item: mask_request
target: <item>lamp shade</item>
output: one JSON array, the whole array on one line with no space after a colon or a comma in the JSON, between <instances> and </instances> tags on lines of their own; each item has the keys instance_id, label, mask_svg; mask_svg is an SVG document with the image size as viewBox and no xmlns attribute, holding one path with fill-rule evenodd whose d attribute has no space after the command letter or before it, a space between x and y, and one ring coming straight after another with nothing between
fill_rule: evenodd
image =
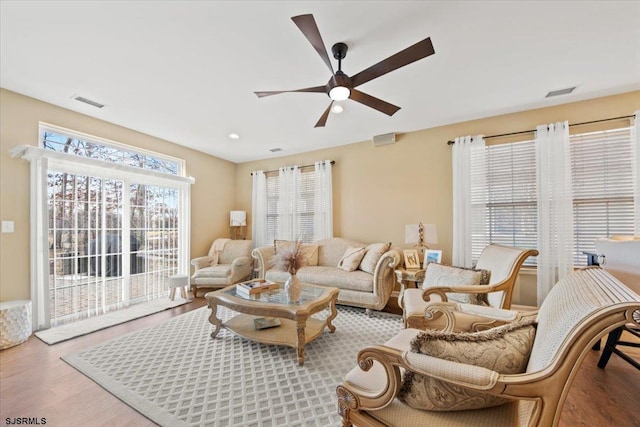
<instances>
[{"instance_id":1,"label":"lamp shade","mask_svg":"<svg viewBox=\"0 0 640 427\"><path fill-rule=\"evenodd\" d=\"M230 211L230 226L246 226L246 211Z\"/></svg>"},{"instance_id":2,"label":"lamp shade","mask_svg":"<svg viewBox=\"0 0 640 427\"><path fill-rule=\"evenodd\" d=\"M409 224L405 226L405 243L409 244L438 243L436 224L424 224L420 223L418 224Z\"/></svg>"}]
</instances>

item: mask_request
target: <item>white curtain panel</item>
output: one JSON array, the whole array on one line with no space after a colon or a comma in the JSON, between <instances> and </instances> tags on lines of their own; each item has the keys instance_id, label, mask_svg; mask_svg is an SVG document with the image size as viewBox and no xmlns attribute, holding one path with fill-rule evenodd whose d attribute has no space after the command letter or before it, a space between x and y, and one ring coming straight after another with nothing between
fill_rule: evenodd
<instances>
[{"instance_id":1,"label":"white curtain panel","mask_svg":"<svg viewBox=\"0 0 640 427\"><path fill-rule=\"evenodd\" d=\"M636 236L640 236L640 110L635 112L633 120L632 133L632 148L633 164L632 162L634 181L634 231Z\"/></svg>"},{"instance_id":2,"label":"white curtain panel","mask_svg":"<svg viewBox=\"0 0 640 427\"><path fill-rule=\"evenodd\" d=\"M573 271L574 241L572 187L568 121L537 126L535 144L536 144L537 220L538 250L540 254L537 258L537 301L540 306L554 284L561 278Z\"/></svg>"},{"instance_id":3,"label":"white curtain panel","mask_svg":"<svg viewBox=\"0 0 640 427\"><path fill-rule=\"evenodd\" d=\"M278 214L279 223L277 224L276 239L293 240L297 240L299 234L297 217L300 188L301 174L301 169L297 166L287 167L279 167L279 178L280 186Z\"/></svg>"},{"instance_id":4,"label":"white curtain panel","mask_svg":"<svg viewBox=\"0 0 640 427\"><path fill-rule=\"evenodd\" d=\"M267 242L267 234L266 219L267 215L266 188L266 178L264 172L262 170L252 172L252 240L252 244L254 248L266 246Z\"/></svg>"},{"instance_id":5,"label":"white curtain panel","mask_svg":"<svg viewBox=\"0 0 640 427\"><path fill-rule=\"evenodd\" d=\"M452 259L453 265L465 267L473 266L472 253L472 239L485 239L484 225L486 200L472 200L472 189L479 187L486 187L486 155L485 142L483 136L479 135L474 137L468 136L456 138L452 150L453 188L453 255ZM486 196L486 191L473 192L477 194L482 194Z\"/></svg>"},{"instance_id":6,"label":"white curtain panel","mask_svg":"<svg viewBox=\"0 0 640 427\"><path fill-rule=\"evenodd\" d=\"M330 159L319 162L315 162L314 216L314 232L313 241L317 241L324 238L333 237L332 202L332 167Z\"/></svg>"}]
</instances>

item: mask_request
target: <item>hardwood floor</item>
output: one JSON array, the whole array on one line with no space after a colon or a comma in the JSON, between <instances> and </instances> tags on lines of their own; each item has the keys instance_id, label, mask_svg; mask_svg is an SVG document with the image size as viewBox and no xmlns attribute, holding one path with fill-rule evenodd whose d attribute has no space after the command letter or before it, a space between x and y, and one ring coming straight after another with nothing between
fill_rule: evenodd
<instances>
[{"instance_id":1,"label":"hardwood floor","mask_svg":"<svg viewBox=\"0 0 640 427\"><path fill-rule=\"evenodd\" d=\"M153 426L154 424L61 360L60 357L139 329L152 326L169 318L206 305L204 298L198 298L191 303L52 346L47 345L35 337L20 345L0 352L0 424L9 424L6 419L21 417L46 419L46 426ZM590 427L597 426L640 427L640 372L614 354L605 370L596 367L600 352L590 351L575 378L562 412L560 427L581 426ZM628 352L640 358L640 349L628 349Z\"/></svg>"}]
</instances>

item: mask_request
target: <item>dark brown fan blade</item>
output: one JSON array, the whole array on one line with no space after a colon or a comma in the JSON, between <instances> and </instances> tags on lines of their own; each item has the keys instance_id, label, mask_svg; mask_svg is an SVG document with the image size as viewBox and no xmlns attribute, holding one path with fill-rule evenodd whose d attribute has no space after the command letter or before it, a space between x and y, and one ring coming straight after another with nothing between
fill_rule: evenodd
<instances>
[{"instance_id":1,"label":"dark brown fan blade","mask_svg":"<svg viewBox=\"0 0 640 427\"><path fill-rule=\"evenodd\" d=\"M323 41L314 18L312 14L295 16L291 18L314 48L320 56L323 61L330 70L333 76L334 72Z\"/></svg>"},{"instance_id":2,"label":"dark brown fan blade","mask_svg":"<svg viewBox=\"0 0 640 427\"><path fill-rule=\"evenodd\" d=\"M314 127L324 127L325 125L329 114L333 103L335 101L331 101L331 102L318 121L315 125Z\"/></svg>"},{"instance_id":3,"label":"dark brown fan blade","mask_svg":"<svg viewBox=\"0 0 640 427\"><path fill-rule=\"evenodd\" d=\"M296 92L310 92L323 93L327 93L327 89L326 86L317 86L313 87L295 90L275 91L263 91L253 92L260 98L283 93Z\"/></svg>"},{"instance_id":4,"label":"dark brown fan blade","mask_svg":"<svg viewBox=\"0 0 640 427\"><path fill-rule=\"evenodd\" d=\"M432 44L430 38L427 38L391 56L384 60L379 62L351 77L352 87L356 87L376 78L409 64L418 60L434 54L435 52Z\"/></svg>"},{"instance_id":5,"label":"dark brown fan blade","mask_svg":"<svg viewBox=\"0 0 640 427\"><path fill-rule=\"evenodd\" d=\"M365 105L391 116L397 112L401 108L394 105L372 96L357 90L351 89L350 99L351 99Z\"/></svg>"}]
</instances>

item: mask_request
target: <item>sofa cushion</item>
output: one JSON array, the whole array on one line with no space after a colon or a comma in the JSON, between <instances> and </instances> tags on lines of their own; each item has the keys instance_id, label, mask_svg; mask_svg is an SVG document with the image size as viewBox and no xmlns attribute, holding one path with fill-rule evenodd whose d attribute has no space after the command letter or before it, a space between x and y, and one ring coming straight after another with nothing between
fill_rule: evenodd
<instances>
[{"instance_id":1,"label":"sofa cushion","mask_svg":"<svg viewBox=\"0 0 640 427\"><path fill-rule=\"evenodd\" d=\"M350 290L364 292L373 292L373 277L371 274L358 270L351 272L347 272L336 267L314 266L306 266L299 269L296 275L303 283L310 283L315 285L335 287L339 289ZM289 273L270 269L265 275L266 279L281 283L285 282L289 278Z\"/></svg>"},{"instance_id":2,"label":"sofa cushion","mask_svg":"<svg viewBox=\"0 0 640 427\"><path fill-rule=\"evenodd\" d=\"M483 367L502 374L515 374L525 372L535 336L535 319L527 319L520 322L511 323L480 332L468 333L446 333L438 331L427 331L419 333L411 342L411 351L455 362ZM490 407L505 403L509 400L463 387L406 370L403 377L403 383L398 397L408 405L417 409L436 411L449 411L475 409Z\"/></svg>"},{"instance_id":3,"label":"sofa cushion","mask_svg":"<svg viewBox=\"0 0 640 427\"><path fill-rule=\"evenodd\" d=\"M350 272L355 271L358 267L366 252L366 248L362 247L356 247L348 246L338 264L338 267L345 271Z\"/></svg>"},{"instance_id":4,"label":"sofa cushion","mask_svg":"<svg viewBox=\"0 0 640 427\"><path fill-rule=\"evenodd\" d=\"M490 277L490 272L486 270L478 270L467 268L448 266L436 263L429 263L425 273L425 277L422 288L424 289L435 286L453 286L457 285L468 286L485 285L489 283ZM485 294L451 293L446 293L447 300L462 303L488 305Z\"/></svg>"},{"instance_id":5,"label":"sofa cushion","mask_svg":"<svg viewBox=\"0 0 640 427\"><path fill-rule=\"evenodd\" d=\"M374 275L375 268L382 255L390 249L391 243L374 243L366 246L366 252L358 268L361 270Z\"/></svg>"},{"instance_id":6,"label":"sofa cushion","mask_svg":"<svg viewBox=\"0 0 640 427\"><path fill-rule=\"evenodd\" d=\"M318 265L321 266L337 267L340 260L349 246L356 247L365 247L366 244L348 239L337 237L323 239L315 242L313 242L319 246L318 261Z\"/></svg>"},{"instance_id":7,"label":"sofa cushion","mask_svg":"<svg viewBox=\"0 0 640 427\"><path fill-rule=\"evenodd\" d=\"M199 269L195 274L198 278L202 278L206 277L211 278L225 278L231 274L231 264L218 264L216 265Z\"/></svg>"}]
</instances>

